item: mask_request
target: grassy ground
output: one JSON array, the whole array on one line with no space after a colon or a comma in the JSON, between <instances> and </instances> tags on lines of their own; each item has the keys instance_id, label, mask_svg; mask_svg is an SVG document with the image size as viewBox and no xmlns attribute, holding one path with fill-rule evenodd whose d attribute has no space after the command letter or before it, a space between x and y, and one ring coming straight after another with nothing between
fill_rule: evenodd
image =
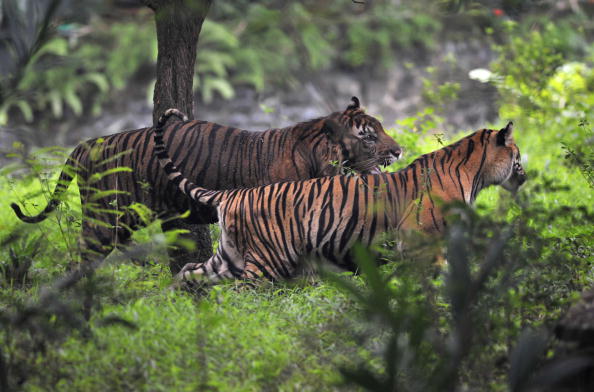
<instances>
[{"instance_id":1,"label":"grassy ground","mask_svg":"<svg viewBox=\"0 0 594 392\"><path fill-rule=\"evenodd\" d=\"M0 331L6 343L4 354L24 370L23 385L26 390L104 391L144 390L148 391L197 390L245 391L260 390L312 391L354 388L343 384L340 368L365 363L381 373L385 330L363 320L365 316L361 305L328 280L317 277L253 288L226 283L198 296L169 289L170 278L163 249L158 247L146 260L148 265L140 266L131 262L107 263L96 273L94 304L90 328L65 327L59 316L48 316L43 324L60 331L59 336L39 351L22 349L33 346L35 333ZM30 259L32 266L23 284L2 282L0 311L9 312L35 302L44 287L63 274L77 250L76 239L80 215L75 186L70 187L71 198L64 208L41 224L27 225L19 222L8 205L12 201L28 200L27 213L39 211L47 199L48 182L40 175L25 180L3 176L0 180L0 232L5 233L24 231L22 238L0 249L4 272L13 260L23 263ZM560 206L574 207L581 205L592 213L594 194L579 170L565 166L560 142L568 137L567 121L544 129L527 119L517 119L516 138L530 178L522 191L535 203L552 210ZM582 287L594 283L592 257L575 256L564 272L550 275L535 274L534 270L551 268L551 260L542 252L526 262L527 266L519 270L522 283L513 287L523 304L514 310L518 325L550 325L561 312L566 301ZM483 356L474 358L483 364L484 380L472 381L479 369L470 365L464 375L469 384L495 390L505 389L505 366L489 368L498 355L506 355L520 329L503 324ZM482 215L500 215L503 220L520 216L522 209L505 191L493 188L483 192L477 202ZM537 228L544 238L581 238L592 234L592 222L584 221L578 225L560 215L553 223L544 224L536 218L527 224ZM416 153L428 152L441 146L433 135L394 133L410 152L404 160L411 161ZM533 285L550 287L559 294L560 301L521 295ZM155 224L138 235L140 243L163 243L163 237ZM74 291L61 295L73 309L79 309L81 293ZM62 158L58 157L53 167L46 161L33 169L51 172L54 179ZM482 315L487 320L496 320L501 309ZM591 238L581 243L589 253L593 246ZM346 276L360 285L361 277ZM553 181L556 190L543 185Z\"/></svg>"}]
</instances>

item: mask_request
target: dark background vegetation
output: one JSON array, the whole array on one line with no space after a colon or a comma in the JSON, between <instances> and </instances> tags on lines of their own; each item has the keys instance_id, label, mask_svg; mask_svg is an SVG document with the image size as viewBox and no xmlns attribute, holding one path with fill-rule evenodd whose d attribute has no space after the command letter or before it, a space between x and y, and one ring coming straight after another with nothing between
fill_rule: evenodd
<instances>
[{"instance_id":1,"label":"dark background vegetation","mask_svg":"<svg viewBox=\"0 0 594 392\"><path fill-rule=\"evenodd\" d=\"M200 35L193 86L194 117L247 128L287 125L345 107L351 95L359 95L370 113L381 117L390 133L406 148L406 157L394 169L479 127L499 128L512 119L529 179L516 198L496 188L483 192L473 210L457 205L449 234L440 242L424 238L407 238L408 247L403 253L394 245L401 239L388 234L378 249L388 263L378 268L366 251L360 250L361 275L327 273L252 288L227 282L198 295L168 289L171 282L164 249L176 240L176 233L162 234L154 224L136 235L137 244L125 253L113 254L88 278L66 268L76 259L80 208L75 185L60 210L42 224L31 226L17 221L7 203L25 201L28 214L39 210L45 203L69 148L83 138L151 124L157 48L153 11L133 1L45 1L1 2L0 148L3 152L0 185L0 390L302 390L364 389L381 391L508 390L588 390L586 373L593 348L570 341L587 334L588 324L566 310L594 283L593 164L594 46L592 42L594 5L591 1L455 1L300 1L214 1ZM446 267L438 268L433 264L442 247L448 248ZM591 311L591 295L581 305Z\"/></svg>"}]
</instances>

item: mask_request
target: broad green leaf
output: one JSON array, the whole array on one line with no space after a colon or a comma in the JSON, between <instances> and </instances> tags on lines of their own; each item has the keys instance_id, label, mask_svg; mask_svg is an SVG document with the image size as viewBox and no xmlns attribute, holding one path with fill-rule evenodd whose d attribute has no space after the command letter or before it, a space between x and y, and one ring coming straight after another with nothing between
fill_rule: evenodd
<instances>
[{"instance_id":1,"label":"broad green leaf","mask_svg":"<svg viewBox=\"0 0 594 392\"><path fill-rule=\"evenodd\" d=\"M75 88L71 84L72 88L67 88L64 94L64 100L77 116L81 115L83 110L82 106L82 102L78 96L77 96Z\"/></svg>"},{"instance_id":2,"label":"broad green leaf","mask_svg":"<svg viewBox=\"0 0 594 392\"><path fill-rule=\"evenodd\" d=\"M48 93L48 98L51 105L51 107L52 113L55 118L60 118L62 117L63 109L63 103L62 98L57 90L53 90L49 92Z\"/></svg>"},{"instance_id":3,"label":"broad green leaf","mask_svg":"<svg viewBox=\"0 0 594 392\"><path fill-rule=\"evenodd\" d=\"M108 91L109 89L109 83L107 78L105 75L98 73L92 73L85 75L85 77L84 78L96 86L100 91L104 93Z\"/></svg>"},{"instance_id":4,"label":"broad green leaf","mask_svg":"<svg viewBox=\"0 0 594 392\"><path fill-rule=\"evenodd\" d=\"M26 122L30 122L29 123L33 121L33 113L32 109L30 105L27 101L23 100L19 100L15 102L15 106L17 106L23 115L24 118Z\"/></svg>"},{"instance_id":5,"label":"broad green leaf","mask_svg":"<svg viewBox=\"0 0 594 392\"><path fill-rule=\"evenodd\" d=\"M228 80L217 78L206 78L201 89L202 89L202 94L204 101L208 103L212 101L214 92L218 92L223 98L227 99L231 99L235 93L233 88Z\"/></svg>"}]
</instances>

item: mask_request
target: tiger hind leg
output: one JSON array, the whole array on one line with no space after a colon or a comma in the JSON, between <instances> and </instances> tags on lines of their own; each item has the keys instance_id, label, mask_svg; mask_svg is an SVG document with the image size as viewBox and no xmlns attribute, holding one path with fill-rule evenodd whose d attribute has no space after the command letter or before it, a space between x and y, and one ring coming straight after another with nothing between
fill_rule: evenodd
<instances>
[{"instance_id":1,"label":"tiger hind leg","mask_svg":"<svg viewBox=\"0 0 594 392\"><path fill-rule=\"evenodd\" d=\"M276 254L275 260L273 261L261 256L259 257L252 253L248 253L245 260L245 265L242 273L240 276L241 279L250 280L263 280L274 281L293 278L297 269L298 263L290 260L280 254Z\"/></svg>"},{"instance_id":2,"label":"tiger hind leg","mask_svg":"<svg viewBox=\"0 0 594 392\"><path fill-rule=\"evenodd\" d=\"M189 240L196 245L196 251L190 252L182 247L174 247L167 249L170 259L169 265L172 275L176 275L188 264L194 260L207 260L212 254L212 243L210 235L204 235L204 231L208 232L208 225L202 225L192 224L183 219L169 219L164 221L161 225L163 232L174 230L185 230L186 232L179 235L180 239Z\"/></svg>"},{"instance_id":3,"label":"tiger hind leg","mask_svg":"<svg viewBox=\"0 0 594 392\"><path fill-rule=\"evenodd\" d=\"M89 219L83 218L81 234L79 241L79 245L81 254L81 265L87 265L92 262L106 257L116 248L124 252L131 241L131 232L126 229L117 229L91 223Z\"/></svg>"},{"instance_id":4,"label":"tiger hind leg","mask_svg":"<svg viewBox=\"0 0 594 392\"><path fill-rule=\"evenodd\" d=\"M236 275L232 272L233 268L231 261L226 260L217 253L204 263L187 263L175 277L175 281L182 282L201 281L205 283L209 283L213 284L228 279L235 279Z\"/></svg>"}]
</instances>

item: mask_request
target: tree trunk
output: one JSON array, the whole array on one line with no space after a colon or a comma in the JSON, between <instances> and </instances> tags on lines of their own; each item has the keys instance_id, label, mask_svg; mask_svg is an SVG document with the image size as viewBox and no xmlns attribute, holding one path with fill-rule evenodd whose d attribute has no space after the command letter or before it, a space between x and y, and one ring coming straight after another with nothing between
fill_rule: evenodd
<instances>
[{"instance_id":1,"label":"tree trunk","mask_svg":"<svg viewBox=\"0 0 594 392\"><path fill-rule=\"evenodd\" d=\"M157 76L154 93L153 125L162 113L169 108L177 108L193 119L193 79L198 39L203 22L213 0L142 0L143 3L155 12L158 45ZM207 260L212 254L212 243L207 225L188 225L180 221L174 227L190 230L190 234L185 236L196 244L197 248L195 252L191 254L177 251L170 263L172 272L176 272L187 262L201 262Z\"/></svg>"},{"instance_id":2,"label":"tree trunk","mask_svg":"<svg viewBox=\"0 0 594 392\"><path fill-rule=\"evenodd\" d=\"M192 91L194 71L198 39L203 22L213 0L143 0L143 3L155 11L158 44L157 77L154 93L153 123L157 121L159 116L168 108L174 107L184 112L189 118L193 120L193 100Z\"/></svg>"}]
</instances>

